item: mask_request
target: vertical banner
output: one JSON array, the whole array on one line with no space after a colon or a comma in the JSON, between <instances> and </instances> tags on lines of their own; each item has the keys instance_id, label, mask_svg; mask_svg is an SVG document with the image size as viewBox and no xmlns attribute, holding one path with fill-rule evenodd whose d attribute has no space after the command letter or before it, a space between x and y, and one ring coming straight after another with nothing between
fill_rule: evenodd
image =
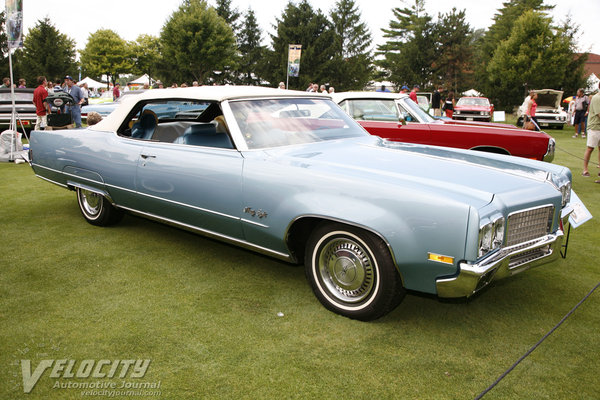
<instances>
[{"instance_id":1,"label":"vertical banner","mask_svg":"<svg viewBox=\"0 0 600 400\"><path fill-rule=\"evenodd\" d=\"M5 0L6 14L6 25L8 45L9 49L16 48L23 48L23 42L22 23L23 19L23 0Z\"/></svg>"},{"instance_id":2,"label":"vertical banner","mask_svg":"<svg viewBox=\"0 0 600 400\"><path fill-rule=\"evenodd\" d=\"M299 75L300 62L301 52L302 45L298 44L289 44L288 63L288 76L294 77L298 77Z\"/></svg>"}]
</instances>

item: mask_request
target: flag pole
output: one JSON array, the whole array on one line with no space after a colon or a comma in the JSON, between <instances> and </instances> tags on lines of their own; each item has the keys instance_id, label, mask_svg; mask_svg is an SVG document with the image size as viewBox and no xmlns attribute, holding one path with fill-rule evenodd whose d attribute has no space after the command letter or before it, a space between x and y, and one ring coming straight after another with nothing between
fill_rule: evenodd
<instances>
[{"instance_id":1,"label":"flag pole","mask_svg":"<svg viewBox=\"0 0 600 400\"><path fill-rule=\"evenodd\" d=\"M13 77L12 56L11 57L12 50L10 47L8 51L9 59L9 66L10 82L11 98L12 106L11 119L9 128L13 133L13 137L11 141L11 147L10 152L9 161L14 161L14 147L16 143L16 137L18 136L16 128L16 114L15 116L16 111L15 100L14 87L13 83L14 81Z\"/></svg>"}]
</instances>

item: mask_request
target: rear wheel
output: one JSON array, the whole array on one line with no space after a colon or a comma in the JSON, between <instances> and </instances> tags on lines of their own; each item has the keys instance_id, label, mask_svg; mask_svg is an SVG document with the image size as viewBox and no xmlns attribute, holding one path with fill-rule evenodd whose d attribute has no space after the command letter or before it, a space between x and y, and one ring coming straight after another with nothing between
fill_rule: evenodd
<instances>
[{"instance_id":1,"label":"rear wheel","mask_svg":"<svg viewBox=\"0 0 600 400\"><path fill-rule=\"evenodd\" d=\"M78 204L81 212L86 221L93 225L100 226L107 226L119 222L123 215L122 211L115 208L110 203L105 197L97 193L85 189L77 188L77 194Z\"/></svg>"},{"instance_id":2,"label":"rear wheel","mask_svg":"<svg viewBox=\"0 0 600 400\"><path fill-rule=\"evenodd\" d=\"M405 294L400 278L386 244L378 237L366 231L336 223L323 223L310 236L306 250L305 265L307 278L316 296L327 309L350 318L362 320L373 320L391 312L401 301Z\"/></svg>"}]
</instances>

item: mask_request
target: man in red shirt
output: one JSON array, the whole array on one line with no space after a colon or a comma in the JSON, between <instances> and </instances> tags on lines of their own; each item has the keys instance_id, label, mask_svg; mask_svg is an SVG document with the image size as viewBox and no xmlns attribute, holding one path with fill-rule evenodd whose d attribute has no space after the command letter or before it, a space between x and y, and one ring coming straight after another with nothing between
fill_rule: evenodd
<instances>
[{"instance_id":1,"label":"man in red shirt","mask_svg":"<svg viewBox=\"0 0 600 400\"><path fill-rule=\"evenodd\" d=\"M42 76L37 77L38 87L34 91L33 99L33 103L36 107L36 113L37 117L36 119L35 130L39 130L43 125L44 129L47 125L47 115L50 111L50 107L48 103L43 100L48 96L48 92L46 88L47 84L46 77Z\"/></svg>"},{"instance_id":2,"label":"man in red shirt","mask_svg":"<svg viewBox=\"0 0 600 400\"><path fill-rule=\"evenodd\" d=\"M115 83L113 90L113 101L115 101L119 98L121 94L119 88L120 90L120 85L117 81L117 83Z\"/></svg>"},{"instance_id":3,"label":"man in red shirt","mask_svg":"<svg viewBox=\"0 0 600 400\"><path fill-rule=\"evenodd\" d=\"M414 85L412 90L409 94L409 96L414 102L418 104L417 95L417 93L420 87L418 86L420 85Z\"/></svg>"}]
</instances>

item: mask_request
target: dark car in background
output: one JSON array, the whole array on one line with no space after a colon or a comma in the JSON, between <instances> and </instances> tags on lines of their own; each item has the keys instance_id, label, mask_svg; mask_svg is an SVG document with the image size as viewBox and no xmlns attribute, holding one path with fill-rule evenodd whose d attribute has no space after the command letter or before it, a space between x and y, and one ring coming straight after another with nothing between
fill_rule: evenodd
<instances>
[{"instance_id":1,"label":"dark car in background","mask_svg":"<svg viewBox=\"0 0 600 400\"><path fill-rule=\"evenodd\" d=\"M490 102L488 98L482 97L472 97L466 96L459 99L456 104L452 118L456 120L475 121L482 121L491 122L494 110L494 106Z\"/></svg>"},{"instance_id":2,"label":"dark car in background","mask_svg":"<svg viewBox=\"0 0 600 400\"><path fill-rule=\"evenodd\" d=\"M36 108L33 102L33 97L34 89L27 89L29 88L20 89L14 88L14 93L16 117L16 124L17 130L21 131L22 129L29 131L33 129L36 121ZM0 91L0 131L9 129L12 115L12 96L10 88L2 88Z\"/></svg>"}]
</instances>

